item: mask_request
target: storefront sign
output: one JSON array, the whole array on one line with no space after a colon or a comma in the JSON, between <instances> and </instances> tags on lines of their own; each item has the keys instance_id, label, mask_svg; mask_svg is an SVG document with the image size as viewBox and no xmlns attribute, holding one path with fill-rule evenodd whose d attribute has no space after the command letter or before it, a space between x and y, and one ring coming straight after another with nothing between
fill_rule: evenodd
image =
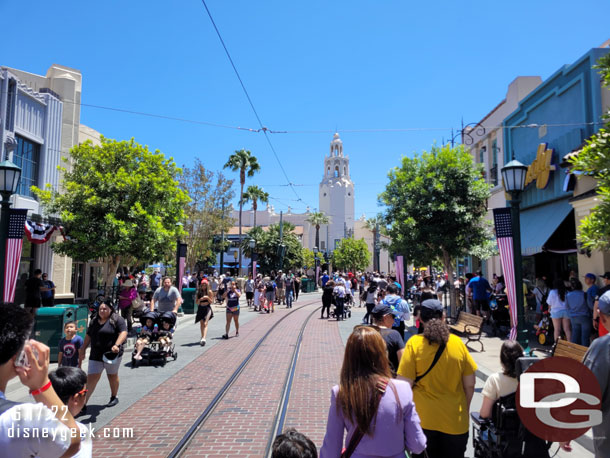
<instances>
[{"instance_id":1,"label":"storefront sign","mask_svg":"<svg viewBox=\"0 0 610 458\"><path fill-rule=\"evenodd\" d=\"M548 184L551 172L556 170L556 166L552 164L553 154L553 149L547 149L547 143L542 143L538 146L536 158L528 168L525 184L526 186L535 180L537 189L544 189Z\"/></svg>"}]
</instances>

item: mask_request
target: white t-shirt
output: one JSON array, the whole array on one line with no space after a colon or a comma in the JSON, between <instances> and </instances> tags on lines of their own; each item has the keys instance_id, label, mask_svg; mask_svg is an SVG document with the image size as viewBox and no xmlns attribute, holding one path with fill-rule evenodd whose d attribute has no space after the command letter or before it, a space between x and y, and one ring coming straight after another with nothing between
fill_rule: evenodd
<instances>
[{"instance_id":1,"label":"white t-shirt","mask_svg":"<svg viewBox=\"0 0 610 458\"><path fill-rule=\"evenodd\" d=\"M56 458L64 454L71 444L70 429L58 420L53 412L41 403L22 403L9 409L0 415L0 448L2 456L15 457ZM0 393L0 398L4 398L4 394ZM92 456L90 454L77 456Z\"/></svg>"},{"instance_id":2,"label":"white t-shirt","mask_svg":"<svg viewBox=\"0 0 610 458\"><path fill-rule=\"evenodd\" d=\"M565 301L562 301L559 295L558 290L554 289L550 291L547 299L547 303L552 311L557 311L566 310L566 306Z\"/></svg>"},{"instance_id":3,"label":"white t-shirt","mask_svg":"<svg viewBox=\"0 0 610 458\"><path fill-rule=\"evenodd\" d=\"M498 372L491 375L487 380L481 393L486 397L494 401L502 397L513 393L517 391L518 383L518 379L510 377L502 373Z\"/></svg>"},{"instance_id":4,"label":"white t-shirt","mask_svg":"<svg viewBox=\"0 0 610 458\"><path fill-rule=\"evenodd\" d=\"M77 421L76 423L79 428L81 432L81 440L80 449L78 453L74 455L74 458L92 458L92 453L93 447L90 429L85 425Z\"/></svg>"}]
</instances>

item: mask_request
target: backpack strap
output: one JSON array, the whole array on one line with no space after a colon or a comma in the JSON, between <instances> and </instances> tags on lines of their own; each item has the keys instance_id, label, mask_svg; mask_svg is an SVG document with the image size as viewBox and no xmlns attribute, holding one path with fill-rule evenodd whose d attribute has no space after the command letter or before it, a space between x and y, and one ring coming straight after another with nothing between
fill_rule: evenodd
<instances>
[{"instance_id":1,"label":"backpack strap","mask_svg":"<svg viewBox=\"0 0 610 458\"><path fill-rule=\"evenodd\" d=\"M430 366L424 374L417 376L413 384L413 387L432 370L435 365L436 365L446 346L446 342L443 342L439 347Z\"/></svg>"}]
</instances>

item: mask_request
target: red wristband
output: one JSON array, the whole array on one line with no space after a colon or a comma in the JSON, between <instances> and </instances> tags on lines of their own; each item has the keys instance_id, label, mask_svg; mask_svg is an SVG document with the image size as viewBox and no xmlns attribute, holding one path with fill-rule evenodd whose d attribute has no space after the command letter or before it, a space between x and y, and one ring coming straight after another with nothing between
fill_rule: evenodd
<instances>
[{"instance_id":1,"label":"red wristband","mask_svg":"<svg viewBox=\"0 0 610 458\"><path fill-rule=\"evenodd\" d=\"M36 390L31 390L30 393L31 395L35 396L40 394L47 390L52 386L51 381L50 381L42 387Z\"/></svg>"}]
</instances>

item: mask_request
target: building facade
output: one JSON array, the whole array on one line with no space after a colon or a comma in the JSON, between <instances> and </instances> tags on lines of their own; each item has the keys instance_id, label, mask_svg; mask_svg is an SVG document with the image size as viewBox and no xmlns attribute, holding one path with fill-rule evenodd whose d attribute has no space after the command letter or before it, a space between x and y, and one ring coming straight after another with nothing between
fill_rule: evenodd
<instances>
[{"instance_id":1,"label":"building facade","mask_svg":"<svg viewBox=\"0 0 610 458\"><path fill-rule=\"evenodd\" d=\"M602 114L609 108L608 90L602 87L600 76L594 66L599 58L609 52L609 48L593 48L573 64L563 66L522 100L516 110L504 119L503 125L504 145L503 158L505 162L514 158L529 166L525 190L522 195L521 210L521 237L524 260L524 275L531 280L544 276L548 279L563 278L571 271L575 271L581 279L588 272L601 273L610 269L606 253L593 253L594 261L584 260L586 256L578 253L576 234L580 219L590 211L589 204L583 205L574 198L574 187L570 184L569 171L561 159L567 154L581 147L585 140L600 129L603 125Z\"/></svg>"},{"instance_id":2,"label":"building facade","mask_svg":"<svg viewBox=\"0 0 610 458\"><path fill-rule=\"evenodd\" d=\"M0 154L22 168L21 180L17 194L12 197L13 208L28 208L28 218L37 221L48 222L54 215L43 215L39 204L31 190L31 186L43 187L49 185L58 191L61 177L58 169L63 157L67 156L71 147L76 143L80 111L81 76L79 71L53 64L44 77L8 67L0 67ZM24 239L19 278L26 279L37 267L44 271L56 285L56 300L72 301L73 296L70 290L71 262L68 258L53 253L49 243L35 245ZM62 236L57 231L52 241Z\"/></svg>"},{"instance_id":3,"label":"building facade","mask_svg":"<svg viewBox=\"0 0 610 458\"><path fill-rule=\"evenodd\" d=\"M462 142L471 154L474 162L483 166L484 177L491 187L491 195L487 204L488 211L486 218L489 223L493 224L492 209L507 206L500 171L504 165L504 158L503 153L505 149L502 125L503 120L517 108L520 101L534 89L541 84L542 80L539 76L520 76L509 84L505 98L491 111L482 119L478 122L477 127L467 130L462 137ZM480 260L469 257L457 264L462 264L463 269L460 269L460 274L482 270L484 275L491 279L494 273L501 275L502 271L499 256L494 256L486 260Z\"/></svg>"}]
</instances>

